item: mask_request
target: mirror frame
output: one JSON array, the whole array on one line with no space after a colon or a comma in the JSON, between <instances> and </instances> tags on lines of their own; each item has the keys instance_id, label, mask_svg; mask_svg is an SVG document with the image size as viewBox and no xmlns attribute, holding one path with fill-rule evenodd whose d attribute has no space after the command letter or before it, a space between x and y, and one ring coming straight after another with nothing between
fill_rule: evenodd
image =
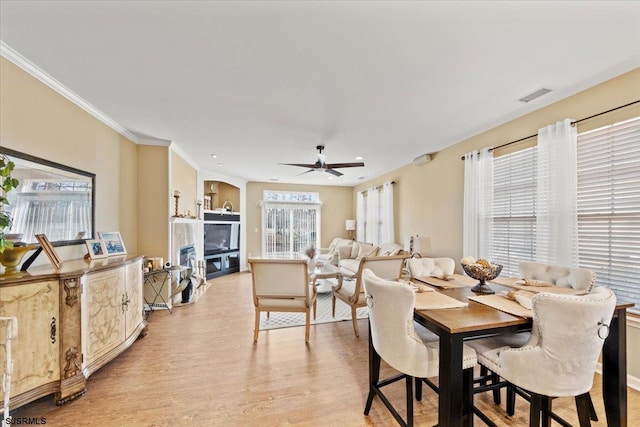
<instances>
[{"instance_id":1,"label":"mirror frame","mask_svg":"<svg viewBox=\"0 0 640 427\"><path fill-rule=\"evenodd\" d=\"M96 180L96 175L92 173L61 164L4 147L0 147L0 152L10 158L17 158L64 171L73 173L87 177L91 179L92 186L91 191L91 226L92 224L91 236L86 238L73 240L63 240L51 242L53 246L67 246L80 244L84 244L86 240L95 239L96 233L95 226L96 222L95 218L96 212L95 188Z\"/></svg>"}]
</instances>

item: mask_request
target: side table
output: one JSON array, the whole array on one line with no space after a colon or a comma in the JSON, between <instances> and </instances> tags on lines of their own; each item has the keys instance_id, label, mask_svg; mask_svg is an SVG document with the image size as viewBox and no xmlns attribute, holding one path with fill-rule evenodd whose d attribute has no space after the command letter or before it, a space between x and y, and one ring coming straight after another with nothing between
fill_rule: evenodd
<instances>
[{"instance_id":1,"label":"side table","mask_svg":"<svg viewBox=\"0 0 640 427\"><path fill-rule=\"evenodd\" d=\"M159 308L168 309L171 314L173 309L163 294L165 292L165 286L170 287L172 279L172 268L168 269L161 269L149 271L144 273L144 282L145 288L149 288L150 292L153 296L152 300L149 301L145 295L144 298L145 307L146 311L153 311Z\"/></svg>"}]
</instances>

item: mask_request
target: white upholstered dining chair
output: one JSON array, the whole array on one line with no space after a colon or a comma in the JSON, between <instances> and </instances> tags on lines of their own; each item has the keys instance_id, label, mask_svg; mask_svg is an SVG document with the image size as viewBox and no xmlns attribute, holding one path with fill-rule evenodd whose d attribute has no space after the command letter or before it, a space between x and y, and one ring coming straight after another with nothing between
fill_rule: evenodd
<instances>
[{"instance_id":1,"label":"white upholstered dining chair","mask_svg":"<svg viewBox=\"0 0 640 427\"><path fill-rule=\"evenodd\" d=\"M258 338L261 311L262 312L302 312L306 313L305 326L305 342L309 343L310 323L310 311L312 306L315 317L316 307L316 288L310 282L308 268L308 261L304 259L289 260L285 259L249 259L252 277L253 298L255 311L254 343Z\"/></svg>"},{"instance_id":2,"label":"white upholstered dining chair","mask_svg":"<svg viewBox=\"0 0 640 427\"><path fill-rule=\"evenodd\" d=\"M370 386L364 414L368 415L376 394L380 398L400 425L413 425L413 379L425 379L439 375L439 344L437 335L425 331L416 330L413 318L415 294L411 286L403 283L386 280L376 276L371 270L365 269L362 274L369 311L370 339L376 354L370 355L369 370ZM382 387L402 379L406 380L406 395L407 417L405 422L381 390ZM464 389L469 391L473 368L477 362L474 350L465 345L463 349L463 361L464 377L467 384ZM388 379L380 380L380 360L383 360L400 374ZM472 395L470 392L466 400L467 404L472 405ZM422 382L416 381L417 395ZM431 387L436 388L433 384L427 381Z\"/></svg>"},{"instance_id":3,"label":"white upholstered dining chair","mask_svg":"<svg viewBox=\"0 0 640 427\"><path fill-rule=\"evenodd\" d=\"M608 332L610 323L616 304L616 297L610 289L597 287L585 295L563 295L541 292L532 299L533 328L527 344L519 348L505 347L499 337L468 341L468 344L476 350L479 363L487 367L528 396L531 403L530 414L530 426L539 426L541 414L546 418L555 416L551 412L551 397L575 397L580 427L591 426L590 398L588 393L592 386L597 360Z\"/></svg>"},{"instance_id":4,"label":"white upholstered dining chair","mask_svg":"<svg viewBox=\"0 0 640 427\"><path fill-rule=\"evenodd\" d=\"M348 280L340 279L337 285L332 287L332 316L335 317L335 307L337 298L351 307L353 327L356 337L359 337L359 332L357 320L357 308L366 306L366 302L364 296L364 288L362 282L362 274L365 269L369 269L376 275L381 278L394 280L400 278L402 268L407 255L396 255L392 256L363 257L360 261L357 273Z\"/></svg>"},{"instance_id":5,"label":"white upholstered dining chair","mask_svg":"<svg viewBox=\"0 0 640 427\"><path fill-rule=\"evenodd\" d=\"M455 268L455 262L453 259L444 257L436 258L422 257L424 258L411 258L407 260L407 262L411 277L432 276L453 275Z\"/></svg>"}]
</instances>

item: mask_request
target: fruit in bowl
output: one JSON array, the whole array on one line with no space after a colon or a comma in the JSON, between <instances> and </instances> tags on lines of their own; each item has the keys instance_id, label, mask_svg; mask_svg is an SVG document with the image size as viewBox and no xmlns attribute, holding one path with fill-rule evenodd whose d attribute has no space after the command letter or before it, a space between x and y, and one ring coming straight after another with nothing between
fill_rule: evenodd
<instances>
[{"instance_id":1,"label":"fruit in bowl","mask_svg":"<svg viewBox=\"0 0 640 427\"><path fill-rule=\"evenodd\" d=\"M477 261L472 257L466 257L461 260L461 264L463 269L467 275L474 279L479 280L479 283L474 288L470 289L475 292L486 294L492 294L495 292L486 285L486 281L495 279L500 273L503 267L502 265L491 263L484 259L478 259Z\"/></svg>"}]
</instances>

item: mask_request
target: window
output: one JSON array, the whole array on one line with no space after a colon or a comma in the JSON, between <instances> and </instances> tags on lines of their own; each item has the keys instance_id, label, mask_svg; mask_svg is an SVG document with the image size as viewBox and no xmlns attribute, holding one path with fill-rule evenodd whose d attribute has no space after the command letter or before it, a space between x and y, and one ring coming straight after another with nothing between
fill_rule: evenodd
<instances>
[{"instance_id":1,"label":"window","mask_svg":"<svg viewBox=\"0 0 640 427\"><path fill-rule=\"evenodd\" d=\"M580 266L594 270L596 274L596 283L614 290L619 301L633 302L637 305L629 311L640 311L640 119L638 118L578 135L578 249Z\"/></svg>"},{"instance_id":2,"label":"window","mask_svg":"<svg viewBox=\"0 0 640 427\"><path fill-rule=\"evenodd\" d=\"M640 221L640 117L578 135L577 157L578 193L578 254L580 266L595 271L597 285L611 288L615 291L619 301L636 303L636 307L630 310L640 313ZM499 157L494 160L494 208L491 256L493 261L503 265L503 276L519 276L518 264L521 260L536 260L536 188L537 182L536 147Z\"/></svg>"},{"instance_id":3,"label":"window","mask_svg":"<svg viewBox=\"0 0 640 427\"><path fill-rule=\"evenodd\" d=\"M263 193L262 212L263 233L262 238L262 250L263 256L271 257L284 256L290 253L303 251L312 244L318 247L320 239L320 210L319 193L280 192L266 191Z\"/></svg>"},{"instance_id":4,"label":"window","mask_svg":"<svg viewBox=\"0 0 640 427\"><path fill-rule=\"evenodd\" d=\"M534 147L496 158L494 162L493 234L491 240L492 244L490 256L493 261L503 265L503 276L519 276L518 265L520 261L535 259L536 241L532 238L536 233L535 201L536 197L536 151Z\"/></svg>"},{"instance_id":5,"label":"window","mask_svg":"<svg viewBox=\"0 0 640 427\"><path fill-rule=\"evenodd\" d=\"M380 186L371 188L365 191L359 192L356 202L356 206L358 229L357 240L370 243L376 245L387 243L393 243L395 240L394 236L393 191L393 186L394 182L388 182Z\"/></svg>"}]
</instances>

